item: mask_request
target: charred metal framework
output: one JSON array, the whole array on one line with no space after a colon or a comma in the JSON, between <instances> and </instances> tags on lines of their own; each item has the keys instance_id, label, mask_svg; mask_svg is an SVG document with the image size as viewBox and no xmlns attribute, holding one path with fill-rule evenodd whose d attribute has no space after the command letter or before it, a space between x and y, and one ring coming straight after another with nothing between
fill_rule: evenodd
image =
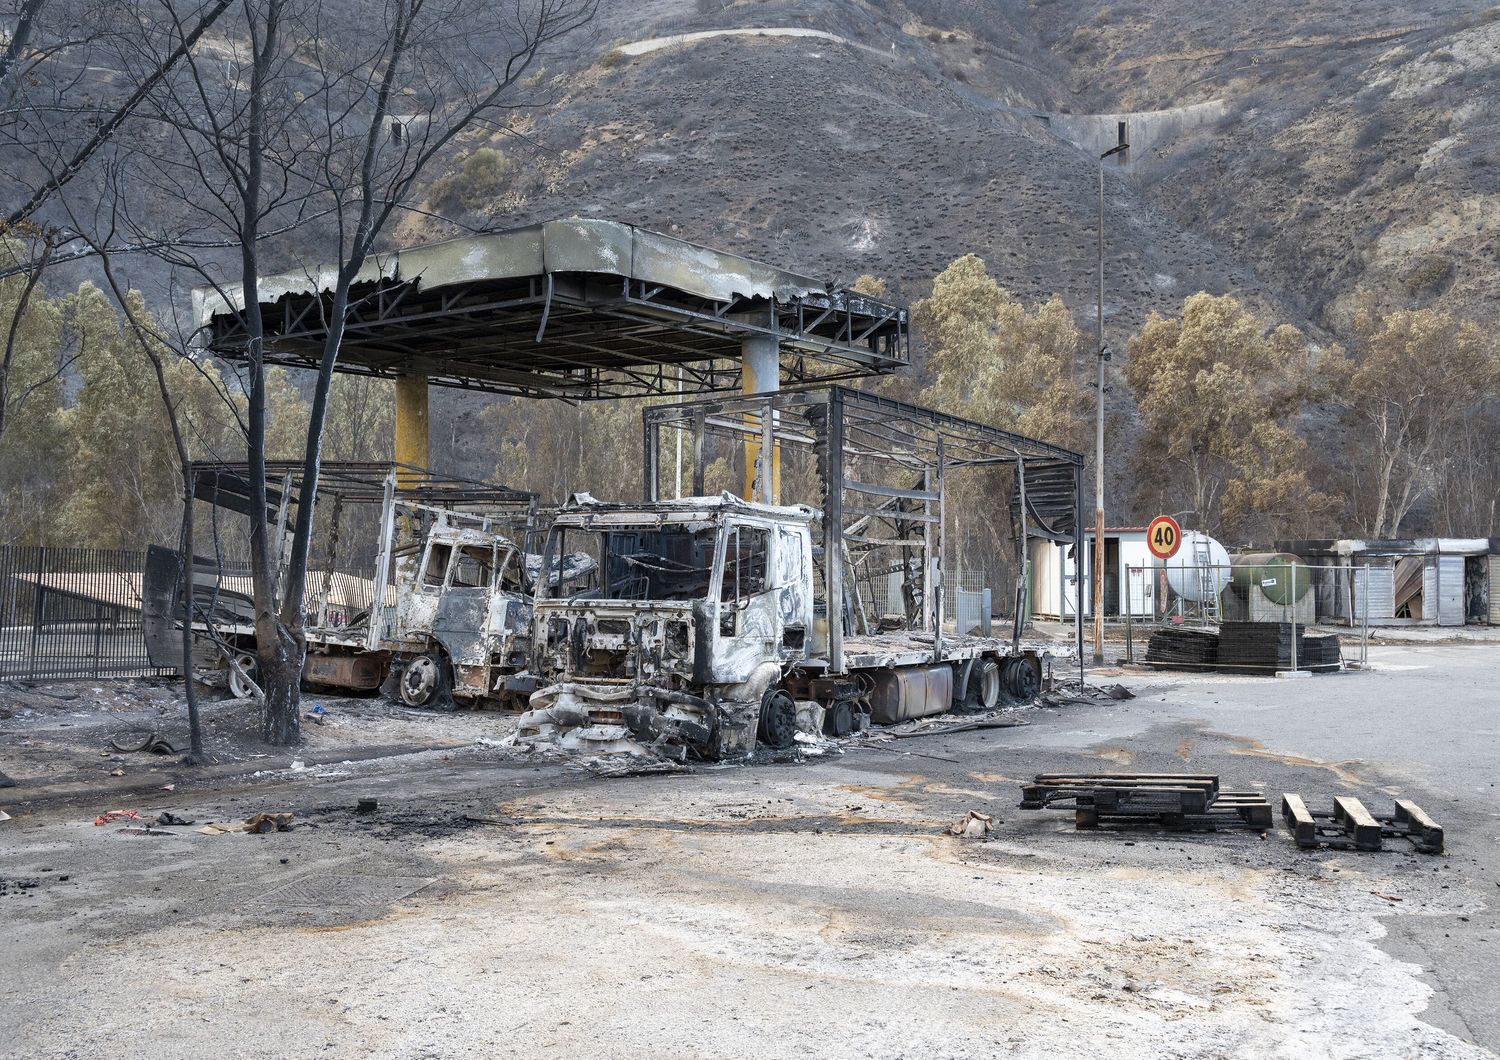
<instances>
[{"instance_id":1,"label":"charred metal framework","mask_svg":"<svg viewBox=\"0 0 1500 1060\"><path fill-rule=\"evenodd\" d=\"M408 535L417 536L433 516L461 513L467 522L505 533L521 543L536 525L538 496L532 492L474 480L437 475L427 469L394 462L329 462L321 466L315 493L317 503L328 506L327 532L322 542L331 559L343 531L348 508L377 505L390 512L394 501L422 526L407 527ZM272 529L273 559L279 569L284 561L287 537L303 494L303 465L301 461L268 461L266 465L267 520ZM192 464L195 498L214 506L246 516L251 510L250 470L246 462L209 461ZM396 524L388 519L381 527L373 582L364 588L360 605L368 608L392 577L393 560L398 548ZM350 588L334 584L343 576L329 562L313 576L304 604L313 627L326 625L330 594L341 587L347 596ZM218 604L224 571L216 556L212 568L200 568L202 561L195 560L195 596L207 595ZM380 615L363 637L372 647L383 635Z\"/></svg>"},{"instance_id":2,"label":"charred metal framework","mask_svg":"<svg viewBox=\"0 0 1500 1060\"><path fill-rule=\"evenodd\" d=\"M404 501L445 506L464 505L467 510L491 510L499 521L529 521L536 511L537 493L463 478L436 475L430 470L394 462L339 462L320 464L316 494L346 503L378 504L384 500L393 476L399 484L395 489ZM198 461L192 464L195 498L248 516L251 502L250 472L248 462ZM302 492L304 464L300 461L266 461L267 512L274 522L284 502L294 508Z\"/></svg>"},{"instance_id":3,"label":"charred metal framework","mask_svg":"<svg viewBox=\"0 0 1500 1060\"><path fill-rule=\"evenodd\" d=\"M514 395L588 400L661 394L731 392L740 389L742 342L759 335L779 342L782 386L795 387L888 373L910 364L908 310L852 291L617 222L584 219L552 222L382 255L352 288L338 371L387 377L421 375L436 385ZM267 333L266 361L291 367L317 368L330 317L330 267L264 279L259 295ZM237 288L195 291L195 317L205 346L228 360L246 358L243 298Z\"/></svg>"},{"instance_id":4,"label":"charred metal framework","mask_svg":"<svg viewBox=\"0 0 1500 1060\"><path fill-rule=\"evenodd\" d=\"M938 411L840 386L654 406L643 409L645 444L644 484L646 501L659 501L662 429L686 431L693 449L693 495L703 495L704 443L709 436L760 440L763 453L780 446L814 452L822 484L823 588L831 617L844 600L853 618L828 623L829 666L834 673L844 670L846 622L856 630L874 628L846 574L846 567L879 550L895 550L907 557L906 568L919 570L920 618L913 626L934 632L933 657L941 656L943 633L942 561L946 526L946 476L955 469L1010 466L1015 469L1015 485L1009 506L1020 541L1037 536L1082 541L1082 455L1058 446ZM862 475L896 481L860 481L849 474L855 465ZM840 528L841 547L830 547L830 527ZM1018 642L1023 613L1018 607L1015 637ZM1082 658L1082 623L1076 628ZM866 474L884 468L885 475Z\"/></svg>"}]
</instances>

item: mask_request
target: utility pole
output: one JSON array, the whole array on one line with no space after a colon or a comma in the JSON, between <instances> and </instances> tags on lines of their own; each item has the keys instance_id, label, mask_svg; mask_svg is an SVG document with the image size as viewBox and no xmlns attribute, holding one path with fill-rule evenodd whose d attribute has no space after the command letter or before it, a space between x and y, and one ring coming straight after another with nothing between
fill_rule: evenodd
<instances>
[{"instance_id":1,"label":"utility pole","mask_svg":"<svg viewBox=\"0 0 1500 1060\"><path fill-rule=\"evenodd\" d=\"M1096 310L1097 411L1096 416L1096 499L1092 605L1093 609L1094 666L1102 666L1104 662L1104 575L1105 553L1104 476L1105 365L1107 357L1103 329L1104 276L1104 207L1105 203L1104 160L1129 148L1122 135L1121 142L1100 155L1097 242L1098 264L1098 293Z\"/></svg>"}]
</instances>

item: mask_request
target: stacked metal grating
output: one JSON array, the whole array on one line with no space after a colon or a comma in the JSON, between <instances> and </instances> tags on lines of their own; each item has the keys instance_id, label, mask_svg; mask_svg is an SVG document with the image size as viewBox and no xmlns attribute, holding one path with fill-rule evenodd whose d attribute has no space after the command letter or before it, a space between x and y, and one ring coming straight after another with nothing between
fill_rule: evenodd
<instances>
[{"instance_id":1,"label":"stacked metal grating","mask_svg":"<svg viewBox=\"0 0 1500 1060\"><path fill-rule=\"evenodd\" d=\"M1213 671L1217 662L1219 639L1218 634L1210 630L1178 628L1164 628L1153 633L1148 643L1145 664L1165 668L1203 671Z\"/></svg>"},{"instance_id":2,"label":"stacked metal grating","mask_svg":"<svg viewBox=\"0 0 1500 1060\"><path fill-rule=\"evenodd\" d=\"M1218 645L1217 668L1220 672L1260 674L1297 669L1318 672L1334 672L1342 667L1337 635L1306 634L1306 626L1279 622L1225 622L1221 623Z\"/></svg>"},{"instance_id":3,"label":"stacked metal grating","mask_svg":"<svg viewBox=\"0 0 1500 1060\"><path fill-rule=\"evenodd\" d=\"M1321 673L1328 672L1337 672L1342 669L1342 658L1339 637L1335 634L1305 634L1299 643L1298 668Z\"/></svg>"},{"instance_id":4,"label":"stacked metal grating","mask_svg":"<svg viewBox=\"0 0 1500 1060\"><path fill-rule=\"evenodd\" d=\"M1294 636L1297 641L1297 657L1301 657L1303 627L1291 622L1224 622L1219 627L1219 670L1224 673L1239 674L1261 674L1292 669L1292 646Z\"/></svg>"}]
</instances>

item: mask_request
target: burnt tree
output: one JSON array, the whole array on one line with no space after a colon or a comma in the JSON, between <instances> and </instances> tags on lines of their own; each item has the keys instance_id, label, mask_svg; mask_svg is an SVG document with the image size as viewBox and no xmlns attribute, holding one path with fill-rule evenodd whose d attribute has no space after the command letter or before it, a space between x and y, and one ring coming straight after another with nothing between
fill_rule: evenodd
<instances>
[{"instance_id":1,"label":"burnt tree","mask_svg":"<svg viewBox=\"0 0 1500 1060\"><path fill-rule=\"evenodd\" d=\"M131 175L126 186L149 187L179 207L166 225L134 209L130 241L215 289L237 314L246 339L247 453L253 495L250 551L258 660L265 697L263 735L269 743L287 745L300 740L300 677L305 655L304 593L324 424L355 282L396 216L416 205L425 176L465 131L497 126L509 110L535 101L540 60L550 46L585 27L593 18L596 0L517 0L499 6L479 0L387 0L363 6L365 18L335 17L317 1L245 0L220 27L234 45L232 60L189 52L153 88L135 116L147 129L123 163ZM266 331L260 306L268 262L284 263L312 240L328 248L316 257L338 263L325 306L327 332L316 375L303 460L303 489L310 503L300 504L283 565L266 511L265 476L267 430ZM212 248L234 246L229 258Z\"/></svg>"}]
</instances>

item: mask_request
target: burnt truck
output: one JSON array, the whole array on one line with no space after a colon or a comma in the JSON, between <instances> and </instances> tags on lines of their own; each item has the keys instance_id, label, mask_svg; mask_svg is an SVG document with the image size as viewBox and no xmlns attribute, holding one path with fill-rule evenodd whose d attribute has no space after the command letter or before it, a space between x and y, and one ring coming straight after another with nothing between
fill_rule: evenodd
<instances>
[{"instance_id":1,"label":"burnt truck","mask_svg":"<svg viewBox=\"0 0 1500 1060\"><path fill-rule=\"evenodd\" d=\"M942 573L951 476L964 469L1009 476L1013 524L1022 539L1042 533L1077 537L1078 456L1060 448L925 409L838 387L646 408L646 502L607 503L579 494L553 518L542 561L582 552L593 559L587 579L539 585L533 601L530 668L510 680L517 690L533 689L517 739L604 752L647 746L675 757L742 759L760 743L784 749L802 732L834 735L961 708L983 710L1031 699L1041 686L1043 659L1021 641L1028 577L1021 548L1016 619L1010 637L986 636L989 615L950 620ZM758 496L773 495L781 473L822 493L822 506L746 500L732 494L702 495L703 471L715 440L733 446L756 443L745 455ZM661 500L661 433L671 428L691 435L694 495Z\"/></svg>"},{"instance_id":2,"label":"burnt truck","mask_svg":"<svg viewBox=\"0 0 1500 1060\"><path fill-rule=\"evenodd\" d=\"M307 649L302 679L308 686L347 690L385 689L412 707L450 707L454 701L516 705L504 680L529 663L531 600L541 568L539 558L524 549L537 514L536 495L502 486L437 476L405 465L343 462L324 465L316 491L302 490L299 464L271 464L267 470L268 524L274 528L277 585L285 584L286 539L300 503L317 501L316 545L307 575L304 607ZM252 510L248 474L244 465L206 463L194 467L196 497L209 505L215 555L195 558L192 568L192 624L198 669L223 672L232 696L251 696L258 678L249 564L229 558L248 537L232 518ZM175 664L182 611L182 561L176 551L152 549L144 583L147 646ZM567 576L582 576L587 561L574 557Z\"/></svg>"}]
</instances>

